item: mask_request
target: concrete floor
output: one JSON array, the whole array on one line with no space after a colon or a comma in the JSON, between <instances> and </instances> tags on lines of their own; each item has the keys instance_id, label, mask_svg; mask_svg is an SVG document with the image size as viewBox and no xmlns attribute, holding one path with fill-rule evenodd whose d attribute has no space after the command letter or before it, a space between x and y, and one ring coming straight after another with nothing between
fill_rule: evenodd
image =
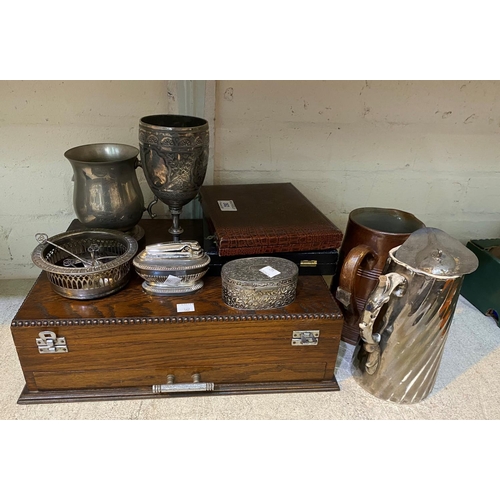
<instances>
[{"instance_id":1,"label":"concrete floor","mask_svg":"<svg viewBox=\"0 0 500 500\"><path fill-rule=\"evenodd\" d=\"M492 319L483 315L466 300L460 297L433 392L423 402L413 405L399 405L378 400L360 388L352 378L349 368L353 347L342 342L337 364L336 376L341 388L339 392L230 396L217 396L106 402L17 405L16 401L24 385L24 380L10 332L10 323L34 281L30 280L2 280L0 284L0 340L3 347L0 352L0 420L42 420L46 419L77 420L189 420L298 420L302 419L341 420L493 420L500 419L500 329Z\"/></svg>"}]
</instances>

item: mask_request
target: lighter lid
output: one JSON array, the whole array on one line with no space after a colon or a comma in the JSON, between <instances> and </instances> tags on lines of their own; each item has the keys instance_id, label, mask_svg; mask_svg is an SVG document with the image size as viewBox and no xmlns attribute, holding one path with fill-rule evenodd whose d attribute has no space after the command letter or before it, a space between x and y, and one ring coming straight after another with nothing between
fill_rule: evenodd
<instances>
[{"instance_id":1,"label":"lighter lid","mask_svg":"<svg viewBox=\"0 0 500 500\"><path fill-rule=\"evenodd\" d=\"M160 270L158 269L170 270L195 269L205 267L210 262L210 258L201 248L198 242L194 241L183 241L177 242L160 243L146 246L146 248L133 259L133 265L139 269L148 270Z\"/></svg>"}]
</instances>

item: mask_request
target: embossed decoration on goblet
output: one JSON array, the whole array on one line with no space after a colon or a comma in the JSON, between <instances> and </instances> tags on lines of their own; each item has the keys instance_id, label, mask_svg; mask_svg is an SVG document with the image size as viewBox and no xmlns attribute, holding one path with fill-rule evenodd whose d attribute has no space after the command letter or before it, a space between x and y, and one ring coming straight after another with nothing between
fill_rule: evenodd
<instances>
[{"instance_id":1,"label":"embossed decoration on goblet","mask_svg":"<svg viewBox=\"0 0 500 500\"><path fill-rule=\"evenodd\" d=\"M141 118L139 125L139 138L141 162L147 182L154 195L169 207L173 223L169 231L173 236L173 241L179 241L179 236L183 231L179 224L179 217L183 206L195 198L204 180L207 168L209 148L209 132L208 122L204 119L196 117L180 115L152 115Z\"/></svg>"}]
</instances>

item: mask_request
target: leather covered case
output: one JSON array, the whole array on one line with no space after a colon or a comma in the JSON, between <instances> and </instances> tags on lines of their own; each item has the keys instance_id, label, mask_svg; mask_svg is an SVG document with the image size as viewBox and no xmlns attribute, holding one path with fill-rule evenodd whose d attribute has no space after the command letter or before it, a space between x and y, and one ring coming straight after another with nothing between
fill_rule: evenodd
<instances>
[{"instance_id":1,"label":"leather covered case","mask_svg":"<svg viewBox=\"0 0 500 500\"><path fill-rule=\"evenodd\" d=\"M201 186L200 192L201 202L204 214L214 235L220 256L236 256L333 249L339 249L343 235L339 228L323 214L291 183L262 184Z\"/></svg>"},{"instance_id":2,"label":"leather covered case","mask_svg":"<svg viewBox=\"0 0 500 500\"><path fill-rule=\"evenodd\" d=\"M312 275L335 276L337 271L339 255L338 249L335 248L331 249L290 252L276 252L272 254L275 257L279 257L287 259L295 263L299 269L299 275ZM210 258L209 268L207 274L214 276L220 276L223 265L232 260L241 258L250 257L251 255L220 256L218 250L214 235L210 232L208 224L206 220L203 221L204 239L204 250Z\"/></svg>"}]
</instances>

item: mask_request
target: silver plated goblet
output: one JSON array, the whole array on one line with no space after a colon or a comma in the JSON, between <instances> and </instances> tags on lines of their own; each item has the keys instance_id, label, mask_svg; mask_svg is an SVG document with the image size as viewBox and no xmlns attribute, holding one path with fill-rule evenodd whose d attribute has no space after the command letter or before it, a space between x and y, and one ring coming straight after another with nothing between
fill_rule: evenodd
<instances>
[{"instance_id":1,"label":"silver plated goblet","mask_svg":"<svg viewBox=\"0 0 500 500\"><path fill-rule=\"evenodd\" d=\"M172 227L168 230L173 236L174 243L180 241L180 235L183 231L179 223L179 218L183 206L195 198L204 180L207 168L209 148L209 131L208 122L203 118L181 115L151 115L140 118L139 129L140 156L144 174L149 186L156 197L168 206L172 217Z\"/></svg>"}]
</instances>

